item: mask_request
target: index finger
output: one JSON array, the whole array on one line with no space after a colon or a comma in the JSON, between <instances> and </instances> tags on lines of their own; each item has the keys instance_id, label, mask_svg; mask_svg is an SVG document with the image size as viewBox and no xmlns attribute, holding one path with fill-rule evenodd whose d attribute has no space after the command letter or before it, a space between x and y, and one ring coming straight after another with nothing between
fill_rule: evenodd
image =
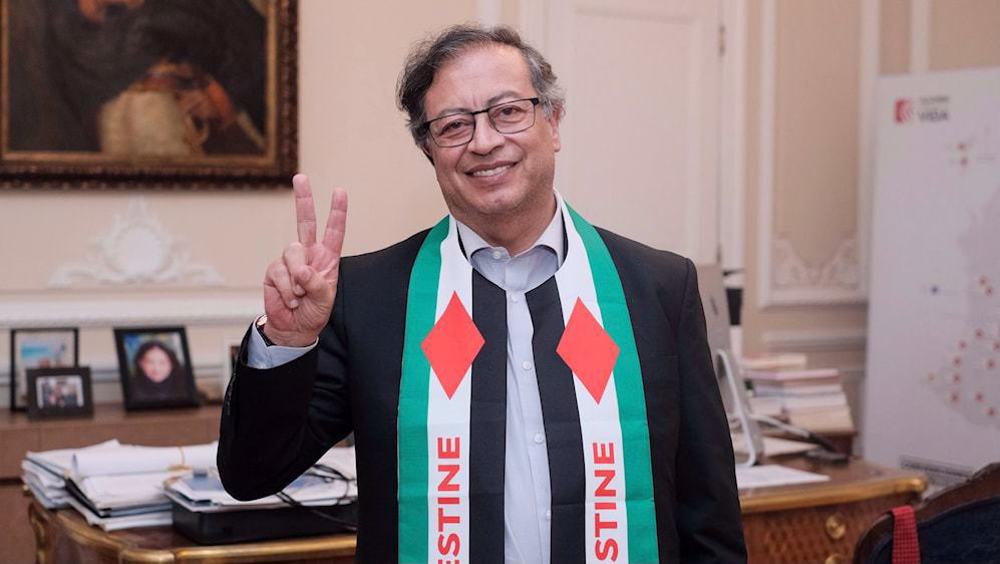
<instances>
[{"instance_id":1,"label":"index finger","mask_svg":"<svg viewBox=\"0 0 1000 564\"><path fill-rule=\"evenodd\" d=\"M307 175L299 173L292 177L292 181L295 200L297 233L299 242L305 246L313 245L316 241L316 218L311 186Z\"/></svg>"},{"instance_id":2,"label":"index finger","mask_svg":"<svg viewBox=\"0 0 1000 564\"><path fill-rule=\"evenodd\" d=\"M329 214L327 219L323 241L323 245L328 248L338 257L341 253L346 231L346 220L348 200L346 191L338 186L333 192Z\"/></svg>"}]
</instances>

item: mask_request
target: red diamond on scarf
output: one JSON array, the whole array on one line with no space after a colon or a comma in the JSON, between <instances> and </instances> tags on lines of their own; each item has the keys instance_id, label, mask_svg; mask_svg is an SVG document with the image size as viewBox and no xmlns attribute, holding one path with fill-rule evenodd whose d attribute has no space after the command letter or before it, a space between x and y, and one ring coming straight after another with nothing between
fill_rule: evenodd
<instances>
[{"instance_id":1,"label":"red diamond on scarf","mask_svg":"<svg viewBox=\"0 0 1000 564\"><path fill-rule=\"evenodd\" d=\"M472 320L457 294L455 292L442 315L422 343L421 346L431 366L448 398L452 397L484 343L484 339Z\"/></svg>"},{"instance_id":2,"label":"red diamond on scarf","mask_svg":"<svg viewBox=\"0 0 1000 564\"><path fill-rule=\"evenodd\" d=\"M557 348L557 352L566 363L592 396L596 402L600 402L612 372L620 350L618 346L601 326L587 307L578 298Z\"/></svg>"}]
</instances>

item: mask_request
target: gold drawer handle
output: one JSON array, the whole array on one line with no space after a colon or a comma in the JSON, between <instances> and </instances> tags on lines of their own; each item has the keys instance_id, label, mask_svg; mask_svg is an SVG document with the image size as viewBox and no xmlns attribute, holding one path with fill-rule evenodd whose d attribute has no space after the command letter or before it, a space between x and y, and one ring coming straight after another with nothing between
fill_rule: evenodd
<instances>
[{"instance_id":1,"label":"gold drawer handle","mask_svg":"<svg viewBox=\"0 0 1000 564\"><path fill-rule=\"evenodd\" d=\"M836 553L830 555L825 559L824 564L843 564L846 562L846 558L843 555Z\"/></svg>"},{"instance_id":2,"label":"gold drawer handle","mask_svg":"<svg viewBox=\"0 0 1000 564\"><path fill-rule=\"evenodd\" d=\"M846 534L847 526L844 520L839 514L829 516L825 523L825 530L828 537L834 541L842 539Z\"/></svg>"}]
</instances>

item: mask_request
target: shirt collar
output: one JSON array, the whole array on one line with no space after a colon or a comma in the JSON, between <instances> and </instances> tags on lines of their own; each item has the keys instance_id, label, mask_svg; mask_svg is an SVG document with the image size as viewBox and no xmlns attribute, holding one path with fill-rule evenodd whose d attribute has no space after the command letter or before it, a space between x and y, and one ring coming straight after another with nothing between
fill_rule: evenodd
<instances>
[{"instance_id":1,"label":"shirt collar","mask_svg":"<svg viewBox=\"0 0 1000 564\"><path fill-rule=\"evenodd\" d=\"M558 265L561 266L564 260L565 236L563 217L560 199L556 198L557 206L553 217L549 224L537 240L527 249L518 255L522 255L540 247L546 247L552 250L556 255ZM493 247L471 228L456 219L457 230L467 259L471 259L472 255L481 249L492 249L500 247Z\"/></svg>"}]
</instances>

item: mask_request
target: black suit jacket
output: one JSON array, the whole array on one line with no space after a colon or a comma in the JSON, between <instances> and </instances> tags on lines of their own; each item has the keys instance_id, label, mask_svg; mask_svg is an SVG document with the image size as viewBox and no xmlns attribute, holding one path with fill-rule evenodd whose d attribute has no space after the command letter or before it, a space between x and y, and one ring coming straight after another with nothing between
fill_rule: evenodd
<instances>
[{"instance_id":1,"label":"black suit jacket","mask_svg":"<svg viewBox=\"0 0 1000 564\"><path fill-rule=\"evenodd\" d=\"M301 474L338 440L355 431L359 496L358 563L384 564L398 561L397 450L397 412L408 281L417 252L426 235L427 230L382 251L343 259L333 315L315 350L287 364L268 370L256 370L239 362L225 399L217 464L225 487L237 499L252 499L275 493ZM687 258L650 248L599 228L621 277L635 334L646 398L660 563L744 562L745 556L730 434L712 366L694 265ZM552 564L562 562L558 552L553 554Z\"/></svg>"}]
</instances>

